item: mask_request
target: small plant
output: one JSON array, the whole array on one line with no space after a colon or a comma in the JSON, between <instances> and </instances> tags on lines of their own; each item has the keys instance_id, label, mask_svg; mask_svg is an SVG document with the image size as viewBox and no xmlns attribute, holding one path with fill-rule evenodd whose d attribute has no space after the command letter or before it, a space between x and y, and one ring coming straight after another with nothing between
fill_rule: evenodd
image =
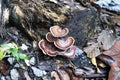
<instances>
[{"instance_id":1,"label":"small plant","mask_svg":"<svg viewBox=\"0 0 120 80\"><path fill-rule=\"evenodd\" d=\"M0 45L0 60L4 59L3 58L8 56L11 55L15 57L18 62L21 58L22 59L24 60L28 59L28 56L27 55L20 52L20 48L22 47L18 47L15 43L7 43L9 44L4 44Z\"/></svg>"}]
</instances>

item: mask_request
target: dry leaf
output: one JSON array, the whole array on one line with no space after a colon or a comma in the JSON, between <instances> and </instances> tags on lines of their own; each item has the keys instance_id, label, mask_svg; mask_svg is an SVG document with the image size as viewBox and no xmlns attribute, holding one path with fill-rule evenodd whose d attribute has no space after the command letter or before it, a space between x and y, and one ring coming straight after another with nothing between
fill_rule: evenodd
<instances>
[{"instance_id":1,"label":"dry leaf","mask_svg":"<svg viewBox=\"0 0 120 80\"><path fill-rule=\"evenodd\" d=\"M5 60L0 60L0 70L2 74L3 75L7 75L7 71L9 67L7 66L9 66L7 61Z\"/></svg>"},{"instance_id":2,"label":"dry leaf","mask_svg":"<svg viewBox=\"0 0 120 80\"><path fill-rule=\"evenodd\" d=\"M14 9L14 10L20 17L24 17L24 13L23 12L19 6L15 6Z\"/></svg>"},{"instance_id":3,"label":"dry leaf","mask_svg":"<svg viewBox=\"0 0 120 80\"><path fill-rule=\"evenodd\" d=\"M100 55L99 58L108 64L111 68L109 72L108 80L120 80L120 41L116 41L114 45L108 50L103 52L103 55Z\"/></svg>"},{"instance_id":4,"label":"dry leaf","mask_svg":"<svg viewBox=\"0 0 120 80\"><path fill-rule=\"evenodd\" d=\"M60 78L58 74L56 73L58 72L52 71L51 73L51 77L54 77L54 80L60 80Z\"/></svg>"},{"instance_id":5,"label":"dry leaf","mask_svg":"<svg viewBox=\"0 0 120 80\"><path fill-rule=\"evenodd\" d=\"M58 72L59 75L61 80L70 80L70 76L69 75L66 71L62 70L59 69Z\"/></svg>"},{"instance_id":6,"label":"dry leaf","mask_svg":"<svg viewBox=\"0 0 120 80\"><path fill-rule=\"evenodd\" d=\"M96 58L95 57L91 59L91 62L96 66L97 70L98 73L102 73L101 72L98 67L97 65Z\"/></svg>"},{"instance_id":7,"label":"dry leaf","mask_svg":"<svg viewBox=\"0 0 120 80\"><path fill-rule=\"evenodd\" d=\"M116 41L114 35L113 37L112 33L109 32L111 31L103 30L99 35L97 40L98 42L98 43L102 45L101 49L106 50L110 49L114 43Z\"/></svg>"},{"instance_id":8,"label":"dry leaf","mask_svg":"<svg viewBox=\"0 0 120 80\"><path fill-rule=\"evenodd\" d=\"M96 57L101 54L99 48L99 44L97 43L93 43L93 44L89 46L84 48L84 52L86 52L87 56L87 57L92 58Z\"/></svg>"},{"instance_id":9,"label":"dry leaf","mask_svg":"<svg viewBox=\"0 0 120 80\"><path fill-rule=\"evenodd\" d=\"M120 61L120 41L116 41L114 45L108 50L103 52L103 54L108 56L112 58L112 59L116 61Z\"/></svg>"},{"instance_id":10,"label":"dry leaf","mask_svg":"<svg viewBox=\"0 0 120 80\"><path fill-rule=\"evenodd\" d=\"M120 64L120 63L116 62L114 62L111 67L110 71L109 72L108 80L120 80L120 68L116 65Z\"/></svg>"}]
</instances>

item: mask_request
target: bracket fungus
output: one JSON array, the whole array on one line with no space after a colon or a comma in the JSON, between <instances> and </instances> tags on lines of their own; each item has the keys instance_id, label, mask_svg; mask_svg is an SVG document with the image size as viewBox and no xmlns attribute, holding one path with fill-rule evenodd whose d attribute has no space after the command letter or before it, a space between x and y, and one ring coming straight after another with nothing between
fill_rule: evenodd
<instances>
[{"instance_id":1,"label":"bracket fungus","mask_svg":"<svg viewBox=\"0 0 120 80\"><path fill-rule=\"evenodd\" d=\"M46 35L46 40L50 42L53 42L58 39L52 35L51 32L48 32Z\"/></svg>"},{"instance_id":2,"label":"bracket fungus","mask_svg":"<svg viewBox=\"0 0 120 80\"><path fill-rule=\"evenodd\" d=\"M54 41L54 45L58 48L62 50L66 50L70 48L72 45L73 47L73 45L75 41L73 37L66 37L68 38L56 39L58 40Z\"/></svg>"},{"instance_id":3,"label":"bracket fungus","mask_svg":"<svg viewBox=\"0 0 120 80\"><path fill-rule=\"evenodd\" d=\"M66 28L63 29L58 26L52 26L50 29L50 33L49 31L46 35L46 40L42 39L43 40L39 41L38 46L39 44L39 47L45 55L54 56L59 55L64 56L68 58L74 58L76 51L76 49L77 47L73 45L75 41L73 37L64 37L68 34L69 30Z\"/></svg>"},{"instance_id":4,"label":"bracket fungus","mask_svg":"<svg viewBox=\"0 0 120 80\"><path fill-rule=\"evenodd\" d=\"M69 32L68 28L66 28L62 29L61 27L56 25L57 26L54 26L50 27L50 31L53 36L56 37L62 37L66 36Z\"/></svg>"},{"instance_id":5,"label":"bracket fungus","mask_svg":"<svg viewBox=\"0 0 120 80\"><path fill-rule=\"evenodd\" d=\"M76 51L77 46L76 48L76 46L72 46L72 47L68 49L63 52L58 52L60 56L61 55L69 58L74 58Z\"/></svg>"},{"instance_id":6,"label":"bracket fungus","mask_svg":"<svg viewBox=\"0 0 120 80\"><path fill-rule=\"evenodd\" d=\"M51 46L53 45L51 45L46 41L42 39L39 43L39 47L45 55L54 56L58 55L57 54L57 52L54 47Z\"/></svg>"}]
</instances>

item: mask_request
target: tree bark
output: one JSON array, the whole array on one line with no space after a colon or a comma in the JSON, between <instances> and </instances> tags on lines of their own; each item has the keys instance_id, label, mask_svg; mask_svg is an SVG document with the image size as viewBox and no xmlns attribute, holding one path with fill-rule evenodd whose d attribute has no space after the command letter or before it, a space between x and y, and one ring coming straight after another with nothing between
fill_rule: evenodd
<instances>
[{"instance_id":1,"label":"tree bark","mask_svg":"<svg viewBox=\"0 0 120 80\"><path fill-rule=\"evenodd\" d=\"M83 47L86 43L89 38L94 32L95 27L101 26L100 23L100 21L98 17L98 14L95 9L91 5L90 8L86 8L81 6L81 5L76 2L72 0L70 0L72 1L67 3L63 1L64 2L59 2L59 0L56 4L56 2L48 1L42 0L44 1L36 1L32 0L26 1L22 0L18 1L17 0L13 0L11 4L10 19L10 24L11 24L21 30L21 32L27 35L27 39L31 41L36 40L38 41L42 39L40 38L45 38L45 34L48 32L50 27L56 25L58 25L62 27L62 28L66 27L70 30L69 35L70 36L74 37L76 41L75 40L75 45L77 45L79 47Z\"/></svg>"}]
</instances>

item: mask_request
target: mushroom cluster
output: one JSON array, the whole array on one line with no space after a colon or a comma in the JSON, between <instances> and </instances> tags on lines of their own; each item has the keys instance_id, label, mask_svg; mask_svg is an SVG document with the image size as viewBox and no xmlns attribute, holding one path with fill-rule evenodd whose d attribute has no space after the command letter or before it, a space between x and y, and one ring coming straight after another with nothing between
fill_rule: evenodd
<instances>
[{"instance_id":1,"label":"mushroom cluster","mask_svg":"<svg viewBox=\"0 0 120 80\"><path fill-rule=\"evenodd\" d=\"M74 58L76 52L76 48L78 47L74 46L74 43L75 41L73 37L66 37L66 36L69 32L70 31L66 28L62 29L61 27L56 25L57 26L54 26L50 27L50 33L49 31L46 35L46 39L47 40L43 39L38 43L39 47L45 55L54 56L60 55L63 56L70 58Z\"/></svg>"}]
</instances>

